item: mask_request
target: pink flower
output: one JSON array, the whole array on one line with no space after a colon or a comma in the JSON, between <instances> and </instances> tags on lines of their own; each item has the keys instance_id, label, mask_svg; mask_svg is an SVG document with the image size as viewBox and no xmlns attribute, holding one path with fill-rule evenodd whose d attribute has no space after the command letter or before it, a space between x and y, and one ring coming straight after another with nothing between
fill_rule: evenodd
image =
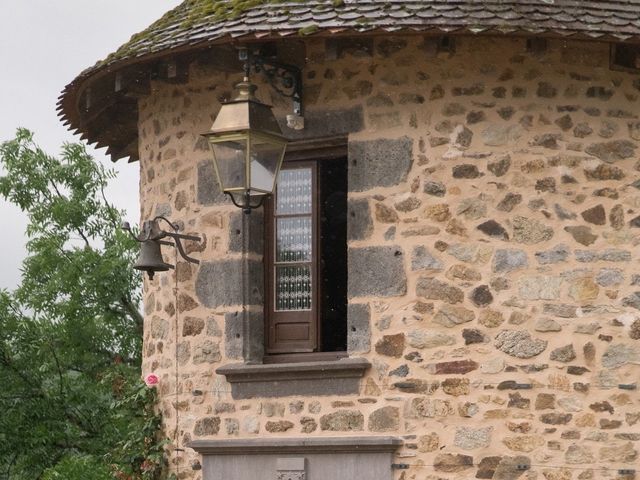
<instances>
[{"instance_id":1,"label":"pink flower","mask_svg":"<svg viewBox=\"0 0 640 480\"><path fill-rule=\"evenodd\" d=\"M145 376L144 379L145 384L149 387L153 387L159 383L159 379L157 375L150 373Z\"/></svg>"},{"instance_id":2,"label":"pink flower","mask_svg":"<svg viewBox=\"0 0 640 480\"><path fill-rule=\"evenodd\" d=\"M150 472L154 470L156 466L154 462L150 461L149 459L145 459L141 465L141 470L144 472Z\"/></svg>"}]
</instances>

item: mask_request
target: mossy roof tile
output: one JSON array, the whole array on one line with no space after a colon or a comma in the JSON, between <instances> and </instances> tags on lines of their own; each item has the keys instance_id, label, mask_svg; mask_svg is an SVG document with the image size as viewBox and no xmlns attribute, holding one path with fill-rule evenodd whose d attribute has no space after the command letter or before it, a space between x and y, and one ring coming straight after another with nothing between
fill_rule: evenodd
<instances>
[{"instance_id":1,"label":"mossy roof tile","mask_svg":"<svg viewBox=\"0 0 640 480\"><path fill-rule=\"evenodd\" d=\"M612 1L539 0L488 0L479 5L475 0L207 0L187 0L145 30L133 36L130 41L89 70L121 61L187 45L193 42L212 41L226 36L235 37L260 33L297 30L313 22L318 31L340 27L358 31L375 27L387 28L394 25L394 21L401 20L405 28L429 30L435 27L472 28L474 32L508 29L541 32L609 37L624 40L640 36L640 0ZM367 26L362 26L361 19L366 16ZM602 20L594 30L594 20ZM207 31L206 36L192 34Z\"/></svg>"}]
</instances>

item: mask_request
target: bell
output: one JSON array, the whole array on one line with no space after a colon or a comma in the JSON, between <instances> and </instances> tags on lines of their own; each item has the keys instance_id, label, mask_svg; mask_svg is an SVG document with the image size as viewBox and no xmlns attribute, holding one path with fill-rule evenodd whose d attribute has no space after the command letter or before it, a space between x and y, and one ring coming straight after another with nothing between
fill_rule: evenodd
<instances>
[{"instance_id":1,"label":"bell","mask_svg":"<svg viewBox=\"0 0 640 480\"><path fill-rule=\"evenodd\" d=\"M173 267L173 266L164 262L161 251L161 245L159 241L150 239L140 243L141 247L139 256L134 266L135 269L147 272L149 279L153 279L154 273L166 271Z\"/></svg>"}]
</instances>

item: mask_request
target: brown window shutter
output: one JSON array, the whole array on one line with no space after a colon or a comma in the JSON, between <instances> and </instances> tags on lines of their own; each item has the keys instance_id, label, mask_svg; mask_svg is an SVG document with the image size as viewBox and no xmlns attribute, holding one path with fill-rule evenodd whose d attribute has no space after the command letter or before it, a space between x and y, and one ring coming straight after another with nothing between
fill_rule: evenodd
<instances>
[{"instance_id":1,"label":"brown window shutter","mask_svg":"<svg viewBox=\"0 0 640 480\"><path fill-rule=\"evenodd\" d=\"M266 354L315 352L318 348L318 314L319 310L318 277L318 213L317 168L314 162L296 162L294 166L284 167L281 171L278 190L265 209L266 242L265 249L267 299L265 303L267 337Z\"/></svg>"}]
</instances>

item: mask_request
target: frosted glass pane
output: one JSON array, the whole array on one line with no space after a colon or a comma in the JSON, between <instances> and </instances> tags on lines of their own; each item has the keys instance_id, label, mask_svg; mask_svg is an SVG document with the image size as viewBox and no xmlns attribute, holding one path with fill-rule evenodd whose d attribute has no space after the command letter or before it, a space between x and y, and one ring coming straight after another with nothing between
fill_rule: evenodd
<instances>
[{"instance_id":1,"label":"frosted glass pane","mask_svg":"<svg viewBox=\"0 0 640 480\"><path fill-rule=\"evenodd\" d=\"M276 233L276 262L306 262L311 261L312 255L312 221L311 217L305 216L306 217L278 218L277 220Z\"/></svg>"},{"instance_id":2,"label":"frosted glass pane","mask_svg":"<svg viewBox=\"0 0 640 480\"><path fill-rule=\"evenodd\" d=\"M272 144L258 140L252 140L251 157L251 188L270 192L274 189L275 174L278 164L282 156L285 147L277 144Z\"/></svg>"},{"instance_id":3,"label":"frosted glass pane","mask_svg":"<svg viewBox=\"0 0 640 480\"><path fill-rule=\"evenodd\" d=\"M212 148L217 164L219 179L224 189L245 188L245 165L246 143L243 139L238 141L231 141L216 143L212 144Z\"/></svg>"},{"instance_id":4,"label":"frosted glass pane","mask_svg":"<svg viewBox=\"0 0 640 480\"><path fill-rule=\"evenodd\" d=\"M276 213L280 215L293 214L306 214L311 213L312 203L312 170L309 168L297 168L293 169L281 170L278 181L277 188L277 198Z\"/></svg>"},{"instance_id":5,"label":"frosted glass pane","mask_svg":"<svg viewBox=\"0 0 640 480\"><path fill-rule=\"evenodd\" d=\"M275 278L276 287L275 298L276 311L305 310L311 310L312 289L310 267L306 266L277 266Z\"/></svg>"}]
</instances>

